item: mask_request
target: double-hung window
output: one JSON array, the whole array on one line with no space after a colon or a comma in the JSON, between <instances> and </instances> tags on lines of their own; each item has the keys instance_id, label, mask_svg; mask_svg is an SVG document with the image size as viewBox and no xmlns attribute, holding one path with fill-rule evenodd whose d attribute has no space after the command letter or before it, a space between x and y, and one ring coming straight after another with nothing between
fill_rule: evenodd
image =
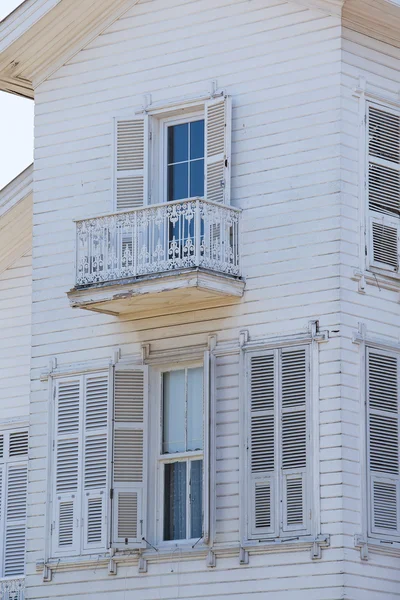
<instances>
[{"instance_id":1,"label":"double-hung window","mask_svg":"<svg viewBox=\"0 0 400 600\"><path fill-rule=\"evenodd\" d=\"M204 414L203 367L169 370L162 373L162 389L161 452L159 458L162 491L161 495L162 513L162 541L197 539L203 536L203 453L204 449L203 430Z\"/></svg>"},{"instance_id":2,"label":"double-hung window","mask_svg":"<svg viewBox=\"0 0 400 600\"><path fill-rule=\"evenodd\" d=\"M380 104L367 104L367 134L368 156L367 179L368 215L368 247L369 265L390 272L398 273L400 245L399 241L400 223L400 110L396 110Z\"/></svg>"},{"instance_id":3,"label":"double-hung window","mask_svg":"<svg viewBox=\"0 0 400 600\"><path fill-rule=\"evenodd\" d=\"M399 447L400 427L400 353L385 351L374 348L367 348L366 358L367 364L367 427L368 511L369 515L368 524L368 532L369 536L388 541L400 541L400 451Z\"/></svg>"},{"instance_id":4,"label":"double-hung window","mask_svg":"<svg viewBox=\"0 0 400 600\"><path fill-rule=\"evenodd\" d=\"M294 347L271 350L246 352L246 389L247 403L245 408L247 485L244 498L247 518L247 539L260 540L268 538L301 536L310 532L310 431L309 416L310 410L309 347Z\"/></svg>"},{"instance_id":5,"label":"double-hung window","mask_svg":"<svg viewBox=\"0 0 400 600\"><path fill-rule=\"evenodd\" d=\"M24 577L25 569L26 519L27 513L27 470L28 436L27 430L11 430L0 433L0 577ZM16 600L19 596L15 595Z\"/></svg>"}]
</instances>

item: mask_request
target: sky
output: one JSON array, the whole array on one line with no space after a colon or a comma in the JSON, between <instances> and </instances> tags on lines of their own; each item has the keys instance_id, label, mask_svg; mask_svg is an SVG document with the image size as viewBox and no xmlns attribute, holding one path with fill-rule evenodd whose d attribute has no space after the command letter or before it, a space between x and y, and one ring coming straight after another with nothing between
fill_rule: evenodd
<instances>
[{"instance_id":1,"label":"sky","mask_svg":"<svg viewBox=\"0 0 400 600\"><path fill-rule=\"evenodd\" d=\"M11 94L0 92L0 190L9 182L13 179L33 161L33 113L34 105L33 101ZM21 0L0 0L0 21L5 17L21 3Z\"/></svg>"}]
</instances>

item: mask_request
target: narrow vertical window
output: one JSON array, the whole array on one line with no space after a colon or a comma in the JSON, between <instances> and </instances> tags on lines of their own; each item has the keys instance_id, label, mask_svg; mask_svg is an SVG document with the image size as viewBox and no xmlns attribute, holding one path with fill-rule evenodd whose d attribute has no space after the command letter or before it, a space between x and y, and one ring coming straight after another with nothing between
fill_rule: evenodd
<instances>
[{"instance_id":1,"label":"narrow vertical window","mask_svg":"<svg viewBox=\"0 0 400 600\"><path fill-rule=\"evenodd\" d=\"M164 372L162 376L162 444L160 459L162 476L163 506L163 528L162 535L164 541L195 539L202 537L203 523L203 426L204 419L203 380L203 368L198 367Z\"/></svg>"}]
</instances>

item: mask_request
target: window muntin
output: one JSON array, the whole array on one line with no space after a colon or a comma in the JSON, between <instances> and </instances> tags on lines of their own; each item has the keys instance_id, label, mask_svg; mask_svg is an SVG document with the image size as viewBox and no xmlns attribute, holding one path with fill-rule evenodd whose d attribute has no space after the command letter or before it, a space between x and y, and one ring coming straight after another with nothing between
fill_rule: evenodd
<instances>
[{"instance_id":1,"label":"window muntin","mask_svg":"<svg viewBox=\"0 0 400 600\"><path fill-rule=\"evenodd\" d=\"M167 126L167 201L171 201L204 195L204 119L175 124Z\"/></svg>"},{"instance_id":2,"label":"window muntin","mask_svg":"<svg viewBox=\"0 0 400 600\"><path fill-rule=\"evenodd\" d=\"M203 392L203 367L195 367L163 372L162 377L162 429L160 462L162 475L162 540L171 541L200 538L202 534L203 490L203 411L204 407Z\"/></svg>"}]
</instances>

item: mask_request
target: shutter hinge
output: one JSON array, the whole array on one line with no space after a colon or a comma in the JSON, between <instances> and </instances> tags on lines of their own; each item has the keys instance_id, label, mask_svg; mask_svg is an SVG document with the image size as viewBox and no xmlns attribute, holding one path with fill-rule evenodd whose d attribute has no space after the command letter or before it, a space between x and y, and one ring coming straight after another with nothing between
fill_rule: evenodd
<instances>
[{"instance_id":1,"label":"shutter hinge","mask_svg":"<svg viewBox=\"0 0 400 600\"><path fill-rule=\"evenodd\" d=\"M111 487L110 492L110 499L112 500L114 496L114 491Z\"/></svg>"},{"instance_id":2,"label":"shutter hinge","mask_svg":"<svg viewBox=\"0 0 400 600\"><path fill-rule=\"evenodd\" d=\"M149 131L149 140L152 141L153 137L152 131Z\"/></svg>"},{"instance_id":3,"label":"shutter hinge","mask_svg":"<svg viewBox=\"0 0 400 600\"><path fill-rule=\"evenodd\" d=\"M56 389L54 386L53 391L53 400L57 399L56 398Z\"/></svg>"},{"instance_id":4,"label":"shutter hinge","mask_svg":"<svg viewBox=\"0 0 400 600\"><path fill-rule=\"evenodd\" d=\"M368 254L367 245L365 245L365 256L369 255Z\"/></svg>"}]
</instances>

